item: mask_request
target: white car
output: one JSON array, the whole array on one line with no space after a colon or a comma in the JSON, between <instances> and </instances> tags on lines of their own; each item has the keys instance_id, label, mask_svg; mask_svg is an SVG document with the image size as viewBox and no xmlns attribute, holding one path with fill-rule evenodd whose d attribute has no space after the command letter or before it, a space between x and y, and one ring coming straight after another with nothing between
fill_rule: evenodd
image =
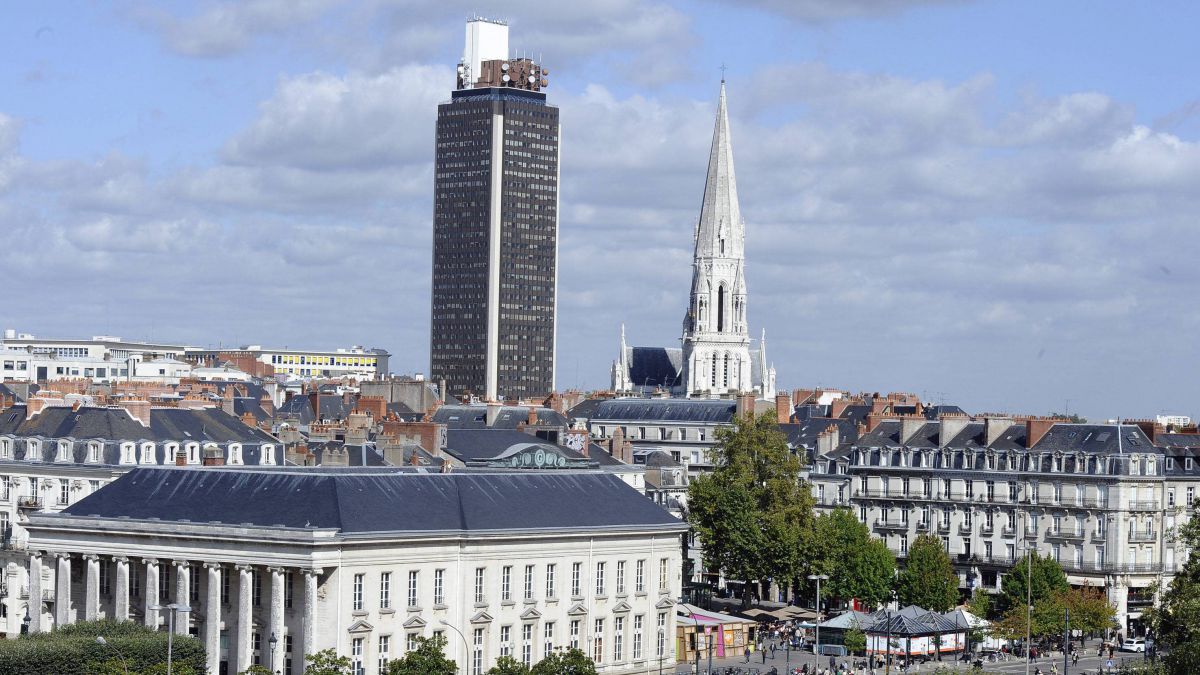
<instances>
[{"instance_id":1,"label":"white car","mask_svg":"<svg viewBox=\"0 0 1200 675\"><path fill-rule=\"evenodd\" d=\"M1121 644L1120 649L1122 651L1137 652L1145 652L1145 640L1140 638L1135 639L1127 639Z\"/></svg>"}]
</instances>

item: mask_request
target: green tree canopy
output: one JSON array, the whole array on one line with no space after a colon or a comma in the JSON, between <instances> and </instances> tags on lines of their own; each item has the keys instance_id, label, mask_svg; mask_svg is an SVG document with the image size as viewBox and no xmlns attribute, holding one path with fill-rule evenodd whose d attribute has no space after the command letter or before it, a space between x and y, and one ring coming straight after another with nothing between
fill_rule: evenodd
<instances>
[{"instance_id":1,"label":"green tree canopy","mask_svg":"<svg viewBox=\"0 0 1200 675\"><path fill-rule=\"evenodd\" d=\"M62 675L77 675L127 671L132 675L155 673L160 666L166 668L168 635L135 622L126 621L102 620L65 625L51 631L24 635L17 639L0 641L0 673L19 675L41 675L47 673ZM207 672L206 653L203 642L197 638L177 635L173 640L173 659L176 673L189 675ZM107 644L98 644L97 637L103 636Z\"/></svg>"},{"instance_id":2,"label":"green tree canopy","mask_svg":"<svg viewBox=\"0 0 1200 675\"><path fill-rule=\"evenodd\" d=\"M872 606L880 605L890 597L891 584L895 571L895 557L882 540L870 536L869 528L858 520L849 509L837 509L818 515L803 536L803 558L809 561L805 574L824 574L831 577L821 585L822 597L845 601L856 598ZM815 590L811 585L806 589L810 597Z\"/></svg>"},{"instance_id":3,"label":"green tree canopy","mask_svg":"<svg viewBox=\"0 0 1200 675\"><path fill-rule=\"evenodd\" d=\"M307 666L304 671L304 675L350 675L352 665L349 658L337 654L336 650L331 648L312 654L305 655Z\"/></svg>"},{"instance_id":4,"label":"green tree canopy","mask_svg":"<svg viewBox=\"0 0 1200 675\"><path fill-rule=\"evenodd\" d=\"M498 658L495 665L487 671L485 675L529 675L530 669L523 664L511 656L505 655Z\"/></svg>"},{"instance_id":5,"label":"green tree canopy","mask_svg":"<svg viewBox=\"0 0 1200 675\"><path fill-rule=\"evenodd\" d=\"M921 534L910 547L906 563L897 580L898 602L902 605L914 604L930 611L947 612L957 604L959 580L942 541L934 535Z\"/></svg>"},{"instance_id":6,"label":"green tree canopy","mask_svg":"<svg viewBox=\"0 0 1200 675\"><path fill-rule=\"evenodd\" d=\"M531 670L531 675L596 675L594 662L578 649L573 648L565 651L552 653L536 664Z\"/></svg>"},{"instance_id":7,"label":"green tree canopy","mask_svg":"<svg viewBox=\"0 0 1200 675\"><path fill-rule=\"evenodd\" d=\"M856 626L848 629L844 632L843 643L849 653L857 655L863 653L866 647L866 634Z\"/></svg>"},{"instance_id":8,"label":"green tree canopy","mask_svg":"<svg viewBox=\"0 0 1200 675\"><path fill-rule=\"evenodd\" d=\"M1200 673L1200 557L1197 553L1200 549L1200 504L1198 504L1189 521L1180 530L1178 544L1184 545L1191 552L1185 564L1162 595L1160 606L1149 613L1150 624L1157 637L1159 644L1167 649L1164 662L1169 673L1176 675Z\"/></svg>"},{"instance_id":9,"label":"green tree canopy","mask_svg":"<svg viewBox=\"0 0 1200 675\"><path fill-rule=\"evenodd\" d=\"M1039 602L1050 598L1056 593L1069 590L1070 587L1065 574L1058 562L1049 557L1042 557L1035 551L1031 551L1026 557L1018 560L1003 578L1001 593L996 597L997 612L1007 614L1014 608L1024 608L1026 604L1027 590L1032 595L1032 604L1036 607ZM1032 570L1031 583L1027 589L1028 570Z\"/></svg>"},{"instance_id":10,"label":"green tree canopy","mask_svg":"<svg viewBox=\"0 0 1200 675\"><path fill-rule=\"evenodd\" d=\"M756 417L747 415L737 418L733 426L716 430L716 444L711 451L714 471L695 479L689 484L688 519L702 542L705 565L709 570L721 570L727 577L752 581L795 578L800 570L801 532L811 526L813 500L809 486L801 480L802 459L790 451L772 413ZM749 587L743 601L749 602Z\"/></svg>"},{"instance_id":11,"label":"green tree canopy","mask_svg":"<svg viewBox=\"0 0 1200 675\"><path fill-rule=\"evenodd\" d=\"M968 611L980 618L985 619L990 619L994 618L994 605L992 595L981 588L976 588L972 594L968 604Z\"/></svg>"},{"instance_id":12,"label":"green tree canopy","mask_svg":"<svg viewBox=\"0 0 1200 675\"><path fill-rule=\"evenodd\" d=\"M431 638L417 638L416 648L406 653L404 657L390 662L388 666L388 675L455 675L457 668L455 662L447 658L444 653L447 641L444 636L439 635Z\"/></svg>"}]
</instances>

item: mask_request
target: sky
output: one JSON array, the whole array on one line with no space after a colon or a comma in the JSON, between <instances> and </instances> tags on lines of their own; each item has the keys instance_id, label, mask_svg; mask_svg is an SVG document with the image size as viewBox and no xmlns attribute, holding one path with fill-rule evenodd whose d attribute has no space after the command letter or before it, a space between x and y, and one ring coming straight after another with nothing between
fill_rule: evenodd
<instances>
[{"instance_id":1,"label":"sky","mask_svg":"<svg viewBox=\"0 0 1200 675\"><path fill-rule=\"evenodd\" d=\"M977 412L1078 413L1094 419L1200 413L1196 250L1200 232L1200 40L1200 4L1181 1L1140 5L1114 0L741 0L600 0L574 3L374 0L260 0L172 3L123 0L114 3L40 2L5 6L0 35L0 325L44 336L115 335L205 345L388 348L396 373L427 370L435 105L449 98L467 16L477 13L509 21L511 49L540 58L550 73L549 99L562 113L558 386L606 389L623 323L631 345L678 345L691 275L691 234L698 215L722 65L726 67L731 129L747 243L748 316L755 339L764 328L781 389L821 386L860 392L905 391Z\"/></svg>"}]
</instances>

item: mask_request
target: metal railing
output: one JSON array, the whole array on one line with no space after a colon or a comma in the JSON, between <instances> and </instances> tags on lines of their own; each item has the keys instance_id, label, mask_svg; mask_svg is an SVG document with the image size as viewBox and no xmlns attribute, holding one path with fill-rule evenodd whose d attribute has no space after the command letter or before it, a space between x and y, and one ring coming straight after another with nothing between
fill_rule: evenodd
<instances>
[{"instance_id":1,"label":"metal railing","mask_svg":"<svg viewBox=\"0 0 1200 675\"><path fill-rule=\"evenodd\" d=\"M1159 503L1155 500L1135 500L1128 502L1128 509L1131 511L1155 511L1159 509Z\"/></svg>"}]
</instances>

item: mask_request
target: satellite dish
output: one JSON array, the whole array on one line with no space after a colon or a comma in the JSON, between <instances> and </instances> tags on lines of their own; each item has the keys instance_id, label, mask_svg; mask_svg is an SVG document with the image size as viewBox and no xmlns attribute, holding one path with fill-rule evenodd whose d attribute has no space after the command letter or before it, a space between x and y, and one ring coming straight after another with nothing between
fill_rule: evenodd
<instances>
[{"instance_id":1,"label":"satellite dish","mask_svg":"<svg viewBox=\"0 0 1200 675\"><path fill-rule=\"evenodd\" d=\"M534 84L537 80L536 76L531 75L528 77L528 81L530 84Z\"/></svg>"},{"instance_id":2,"label":"satellite dish","mask_svg":"<svg viewBox=\"0 0 1200 675\"><path fill-rule=\"evenodd\" d=\"M510 77L506 74L502 76L502 81L506 83L510 81Z\"/></svg>"},{"instance_id":3,"label":"satellite dish","mask_svg":"<svg viewBox=\"0 0 1200 675\"><path fill-rule=\"evenodd\" d=\"M505 62L506 63L502 63L501 68L502 71L508 71L510 67L509 63Z\"/></svg>"}]
</instances>

